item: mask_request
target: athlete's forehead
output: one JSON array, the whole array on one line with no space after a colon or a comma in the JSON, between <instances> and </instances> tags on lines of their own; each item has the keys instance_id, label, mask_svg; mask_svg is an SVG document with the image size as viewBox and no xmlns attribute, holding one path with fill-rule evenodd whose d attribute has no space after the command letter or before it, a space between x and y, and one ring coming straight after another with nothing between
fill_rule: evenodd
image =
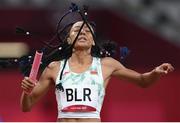
<instances>
[{"instance_id":1,"label":"athlete's forehead","mask_svg":"<svg viewBox=\"0 0 180 123\"><path fill-rule=\"evenodd\" d=\"M79 21L75 23L74 23L72 27L73 28L77 27L81 27L83 23L83 21ZM86 26L86 25L87 24L83 25Z\"/></svg>"},{"instance_id":2,"label":"athlete's forehead","mask_svg":"<svg viewBox=\"0 0 180 123\"><path fill-rule=\"evenodd\" d=\"M83 22L84 21L79 21L75 23L74 23L71 29L80 28L82 26ZM88 27L85 23L83 27L84 28L88 28ZM92 31L94 31L91 25L89 24L88 24L90 27Z\"/></svg>"}]
</instances>

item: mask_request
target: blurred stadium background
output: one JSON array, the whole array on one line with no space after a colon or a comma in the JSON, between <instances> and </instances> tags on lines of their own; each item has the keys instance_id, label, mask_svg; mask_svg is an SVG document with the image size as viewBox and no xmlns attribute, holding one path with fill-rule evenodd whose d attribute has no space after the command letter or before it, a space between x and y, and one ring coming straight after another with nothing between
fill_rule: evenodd
<instances>
[{"instance_id":1,"label":"blurred stadium background","mask_svg":"<svg viewBox=\"0 0 180 123\"><path fill-rule=\"evenodd\" d=\"M102 121L134 121L138 122L143 121L180 121L180 68L180 12L180 0L0 0L0 59L15 58L23 55L29 52L33 52L37 49L41 48L44 45L39 41L47 41L52 37L58 20L66 9L67 10L71 2L74 2L80 5L84 4L89 5L90 9L89 13L92 20L96 22L98 32L107 38L116 41L119 46L127 46L131 51L124 65L139 72L151 71L150 70L164 62L170 62L175 67L175 71L164 77L151 87L143 89L127 82L117 80L116 78L112 78L107 90L107 92L102 111ZM23 77L17 67L9 67L5 68L1 66L0 71L0 121L16 122L21 121L43 121L56 121L57 113L55 98L53 89L28 113L23 113L20 109L19 103L21 92L20 83ZM34 33L34 36L24 36L15 34L15 29L17 26L22 27Z\"/></svg>"}]
</instances>

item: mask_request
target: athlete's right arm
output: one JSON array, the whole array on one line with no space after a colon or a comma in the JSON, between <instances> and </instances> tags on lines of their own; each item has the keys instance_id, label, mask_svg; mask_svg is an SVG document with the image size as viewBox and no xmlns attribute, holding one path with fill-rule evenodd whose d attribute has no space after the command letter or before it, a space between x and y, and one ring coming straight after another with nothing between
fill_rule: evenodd
<instances>
[{"instance_id":1,"label":"athlete's right arm","mask_svg":"<svg viewBox=\"0 0 180 123\"><path fill-rule=\"evenodd\" d=\"M21 97L20 103L22 111L25 112L26 112L30 111L32 107L42 96L46 94L46 93L49 89L50 87L54 86L53 77L57 72L56 69L58 68L54 66L56 66L55 64L57 63L52 63L46 67L46 68L43 72L38 82L35 85L34 82L28 77L26 77L22 80L21 87L23 90ZM30 93L30 94L27 93L31 92Z\"/></svg>"}]
</instances>

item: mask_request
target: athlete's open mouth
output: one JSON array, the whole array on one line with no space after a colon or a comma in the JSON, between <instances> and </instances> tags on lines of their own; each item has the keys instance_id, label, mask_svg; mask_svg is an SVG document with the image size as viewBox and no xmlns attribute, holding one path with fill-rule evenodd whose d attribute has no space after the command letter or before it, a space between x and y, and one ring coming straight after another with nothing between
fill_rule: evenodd
<instances>
[{"instance_id":1,"label":"athlete's open mouth","mask_svg":"<svg viewBox=\"0 0 180 123\"><path fill-rule=\"evenodd\" d=\"M87 38L84 36L80 36L78 39L78 41L87 41Z\"/></svg>"}]
</instances>

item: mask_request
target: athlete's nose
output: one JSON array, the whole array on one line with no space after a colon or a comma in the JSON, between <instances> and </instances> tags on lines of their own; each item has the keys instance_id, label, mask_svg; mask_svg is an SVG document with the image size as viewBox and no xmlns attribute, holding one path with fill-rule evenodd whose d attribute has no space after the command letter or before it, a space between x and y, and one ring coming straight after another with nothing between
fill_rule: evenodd
<instances>
[{"instance_id":1,"label":"athlete's nose","mask_svg":"<svg viewBox=\"0 0 180 123\"><path fill-rule=\"evenodd\" d=\"M82 28L80 34L86 34L86 32L84 28Z\"/></svg>"}]
</instances>

